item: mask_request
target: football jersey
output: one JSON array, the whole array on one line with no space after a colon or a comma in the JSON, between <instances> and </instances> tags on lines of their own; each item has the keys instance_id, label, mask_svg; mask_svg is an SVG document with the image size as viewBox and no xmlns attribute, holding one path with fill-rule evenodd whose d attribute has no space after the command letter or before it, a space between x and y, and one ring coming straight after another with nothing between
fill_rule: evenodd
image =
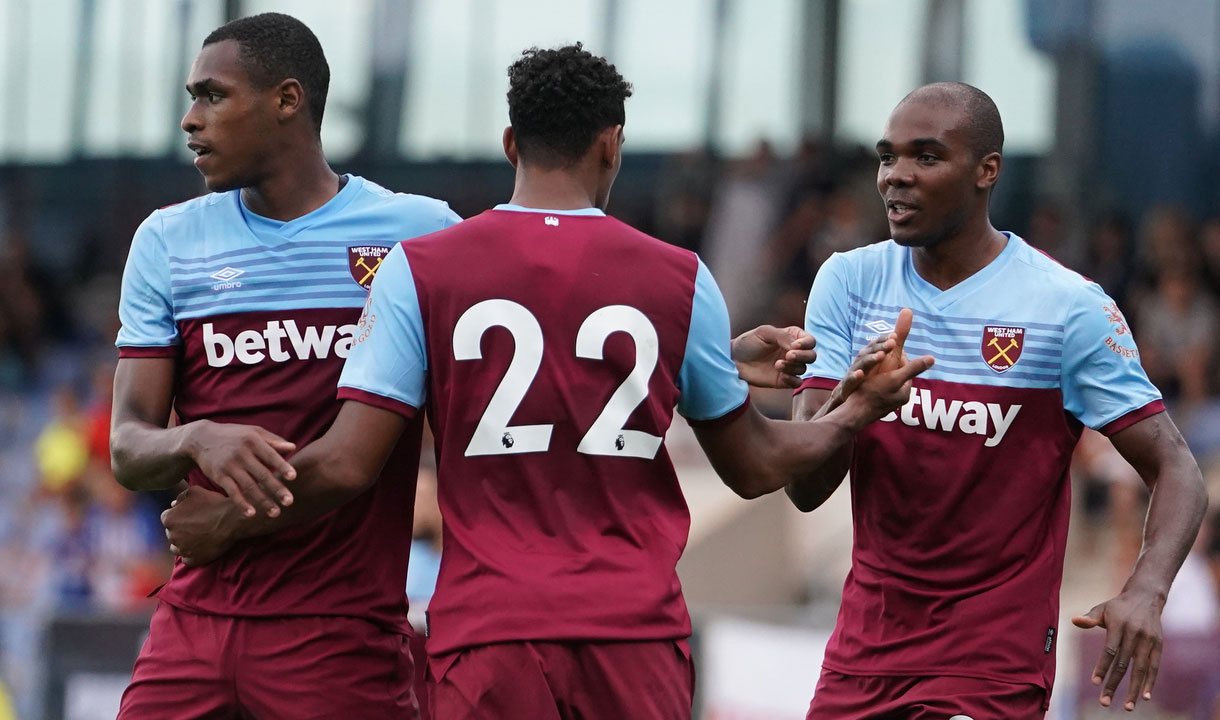
<instances>
[{"instance_id":1,"label":"football jersey","mask_svg":"<svg viewBox=\"0 0 1220 720\"><path fill-rule=\"evenodd\" d=\"M991 264L944 292L917 275L910 250L890 241L832 256L820 269L809 296L805 328L817 338L818 354L802 386L829 389L844 375L857 352L874 337L891 331L900 309L910 306L915 316L905 349L909 357L932 354L937 364L915 379L908 404L869 426L856 437L851 465L854 548L837 624L826 651L825 668L851 675L958 675L1040 685L1049 691L1053 682L1060 585L1070 509L1069 463L1083 425L1111 434L1165 408L1140 366L1136 345L1118 308L1101 288L1012 236Z\"/></svg>"},{"instance_id":2,"label":"football jersey","mask_svg":"<svg viewBox=\"0 0 1220 720\"><path fill-rule=\"evenodd\" d=\"M746 408L749 394L730 357L730 329L724 301L711 276L694 254L665 244L597 211L535 211L501 205L453 228L399 245L390 253L373 286L362 327L340 380L339 395L411 415L425 405L436 441L439 504L443 515L443 553L436 590L429 606L429 653L444 653L471 645L520 640L630 640L680 638L691 630L675 567L689 531L689 514L663 440L676 408L694 423L724 421Z\"/></svg>"},{"instance_id":3,"label":"football jersey","mask_svg":"<svg viewBox=\"0 0 1220 720\"><path fill-rule=\"evenodd\" d=\"M261 426L303 447L325 431L339 411L334 390L373 277L388 250L402 239L430 232L460 221L442 202L422 197L392 193L360 177L352 176L332 200L308 214L285 223L258 216L244 207L238 191L212 194L153 212L135 233L123 280L118 341L121 357L171 357L177 360L173 407L182 423L204 419ZM405 581L421 424L415 423L397 447L396 458L372 489L343 507L312 522L239 543L212 565L190 568L178 561L159 598L189 611L238 616L346 615L366 618L397 630L406 630ZM191 484L217 490L196 468L187 477Z\"/></svg>"}]
</instances>

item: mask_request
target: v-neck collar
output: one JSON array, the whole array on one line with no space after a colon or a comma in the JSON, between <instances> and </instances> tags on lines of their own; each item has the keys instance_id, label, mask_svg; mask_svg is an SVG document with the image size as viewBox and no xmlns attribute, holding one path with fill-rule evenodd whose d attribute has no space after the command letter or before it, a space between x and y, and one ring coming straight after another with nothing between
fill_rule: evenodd
<instances>
[{"instance_id":1,"label":"v-neck collar","mask_svg":"<svg viewBox=\"0 0 1220 720\"><path fill-rule=\"evenodd\" d=\"M324 220L343 208L355 198L362 183L362 178L352 175L347 175L347 181L334 196L321 206L306 214L288 221L280 221L260 215L249 209L240 198L240 192L235 193L239 210L248 227L255 232L267 232L285 238L290 238Z\"/></svg>"},{"instance_id":2,"label":"v-neck collar","mask_svg":"<svg viewBox=\"0 0 1220 720\"><path fill-rule=\"evenodd\" d=\"M908 279L908 284L916 294L931 306L943 311L960 298L971 294L978 288L986 284L1004 269L1016 253L1018 248L1023 242L1019 237L1009 231L1004 233L1008 240L1004 249L985 266L952 287L942 290L925 279L919 274L914 265L912 249L907 248L905 254L904 271Z\"/></svg>"}]
</instances>

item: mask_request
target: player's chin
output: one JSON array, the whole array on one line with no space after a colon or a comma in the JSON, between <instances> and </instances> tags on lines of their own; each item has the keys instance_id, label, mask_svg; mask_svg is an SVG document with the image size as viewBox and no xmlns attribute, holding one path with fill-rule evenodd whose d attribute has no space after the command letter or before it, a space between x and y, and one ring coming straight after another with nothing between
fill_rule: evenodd
<instances>
[{"instance_id":1,"label":"player's chin","mask_svg":"<svg viewBox=\"0 0 1220 720\"><path fill-rule=\"evenodd\" d=\"M204 182L207 188L213 192L225 192L238 189L248 184L242 181L235 173L227 172L220 170L213 170L205 171L201 170Z\"/></svg>"}]
</instances>

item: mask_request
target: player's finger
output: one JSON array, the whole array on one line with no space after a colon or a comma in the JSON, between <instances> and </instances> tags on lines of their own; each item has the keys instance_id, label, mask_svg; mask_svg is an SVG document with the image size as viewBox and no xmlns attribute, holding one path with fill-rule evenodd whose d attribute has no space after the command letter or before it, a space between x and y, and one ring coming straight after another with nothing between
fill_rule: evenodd
<instances>
[{"instance_id":1,"label":"player's finger","mask_svg":"<svg viewBox=\"0 0 1220 720\"><path fill-rule=\"evenodd\" d=\"M1150 655L1153 643L1151 638L1146 637L1136 644L1135 649L1132 655L1127 693L1123 708L1129 711L1134 710L1139 698L1142 689L1145 683L1150 663Z\"/></svg>"},{"instance_id":2,"label":"player's finger","mask_svg":"<svg viewBox=\"0 0 1220 720\"><path fill-rule=\"evenodd\" d=\"M787 326L781 330L790 338L790 347L794 349L810 349L816 346L816 338L801 327L793 326Z\"/></svg>"},{"instance_id":3,"label":"player's finger","mask_svg":"<svg viewBox=\"0 0 1220 720\"><path fill-rule=\"evenodd\" d=\"M246 498L238 484L229 475L220 475L212 480L230 499L237 506L244 516L248 517L252 517L257 514L257 510Z\"/></svg>"},{"instance_id":4,"label":"player's finger","mask_svg":"<svg viewBox=\"0 0 1220 720\"><path fill-rule=\"evenodd\" d=\"M911 360L895 371L895 379L904 383L908 382L934 365L935 360L932 356L928 355Z\"/></svg>"},{"instance_id":5,"label":"player's finger","mask_svg":"<svg viewBox=\"0 0 1220 720\"><path fill-rule=\"evenodd\" d=\"M1118 651L1112 664L1101 691L1101 704L1107 707L1111 705L1118 686L1127 673L1131 662L1132 652L1132 644L1129 639L1124 636L1123 640L1118 646Z\"/></svg>"},{"instance_id":6,"label":"player's finger","mask_svg":"<svg viewBox=\"0 0 1220 720\"><path fill-rule=\"evenodd\" d=\"M291 504L292 498L291 492L285 487L281 481L290 481L296 478L296 470L281 456L276 453L268 446L261 446L255 449L255 457L259 462L246 469L258 483L262 491L267 497L276 498L278 502L286 506Z\"/></svg>"},{"instance_id":7,"label":"player's finger","mask_svg":"<svg viewBox=\"0 0 1220 720\"><path fill-rule=\"evenodd\" d=\"M1075 626L1084 629L1089 629L1100 626L1105 628L1104 613L1104 603L1095 606L1083 615L1073 617L1072 622Z\"/></svg>"},{"instance_id":8,"label":"player's finger","mask_svg":"<svg viewBox=\"0 0 1220 720\"><path fill-rule=\"evenodd\" d=\"M262 428L257 428L258 433L263 440L281 454L289 454L296 450L296 444Z\"/></svg>"},{"instance_id":9,"label":"player's finger","mask_svg":"<svg viewBox=\"0 0 1220 720\"><path fill-rule=\"evenodd\" d=\"M1151 650L1149 658L1148 672L1143 684L1142 695L1145 700L1151 700L1153 691L1159 671L1159 667L1161 655L1161 647L1158 642Z\"/></svg>"},{"instance_id":10,"label":"player's finger","mask_svg":"<svg viewBox=\"0 0 1220 720\"><path fill-rule=\"evenodd\" d=\"M896 342L896 348L900 353L903 348L910 331L913 319L913 311L909 308L903 308L900 312L896 320L894 334Z\"/></svg>"},{"instance_id":11,"label":"player's finger","mask_svg":"<svg viewBox=\"0 0 1220 720\"><path fill-rule=\"evenodd\" d=\"M273 494L268 494L250 472L244 466L235 469L229 475L239 487L245 500L263 511L270 517L275 517L279 515L280 509Z\"/></svg>"}]
</instances>

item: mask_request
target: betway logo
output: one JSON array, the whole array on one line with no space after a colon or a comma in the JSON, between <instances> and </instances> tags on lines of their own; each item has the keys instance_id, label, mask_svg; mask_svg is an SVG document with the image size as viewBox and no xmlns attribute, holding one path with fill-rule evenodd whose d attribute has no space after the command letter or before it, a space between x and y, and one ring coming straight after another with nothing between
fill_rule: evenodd
<instances>
[{"instance_id":1,"label":"betway logo","mask_svg":"<svg viewBox=\"0 0 1220 720\"><path fill-rule=\"evenodd\" d=\"M1022 406L1017 403L1006 408L998 404L956 400L949 401L939 398L934 398L928 389L917 389L912 391L910 399L898 412L892 412L880 419L884 422L892 422L899 419L908 426L922 425L931 430L950 432L957 430L966 433L985 437L984 447L994 447L999 444L1015 419Z\"/></svg>"},{"instance_id":2,"label":"betway logo","mask_svg":"<svg viewBox=\"0 0 1220 720\"><path fill-rule=\"evenodd\" d=\"M293 359L305 360L313 358L326 358L332 350L337 357L346 358L350 351L356 326L352 324L337 326L306 326L302 331L293 320L269 320L264 331L246 330L239 333L233 338L221 332L215 332L213 323L204 323L203 328L203 342L208 364L213 367L224 367L236 362L248 365L258 364L268 358L274 362L283 362Z\"/></svg>"}]
</instances>

